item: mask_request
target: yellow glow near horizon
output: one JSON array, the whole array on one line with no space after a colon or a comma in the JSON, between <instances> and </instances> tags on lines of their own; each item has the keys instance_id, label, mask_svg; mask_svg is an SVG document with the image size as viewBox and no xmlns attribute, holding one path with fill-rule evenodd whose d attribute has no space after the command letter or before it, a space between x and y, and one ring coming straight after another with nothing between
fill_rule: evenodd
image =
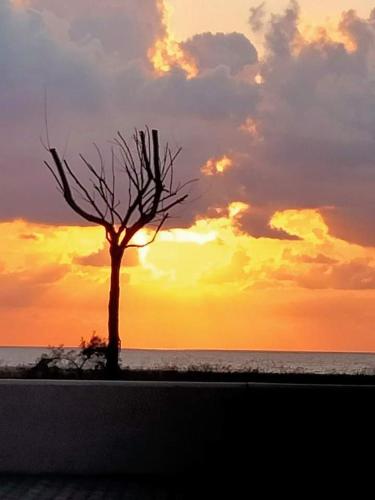
<instances>
[{"instance_id":1,"label":"yellow glow near horizon","mask_svg":"<svg viewBox=\"0 0 375 500\"><path fill-rule=\"evenodd\" d=\"M152 348L226 348L349 349L353 338L351 334L352 322L340 323L336 313L337 307L351 307L361 333L356 338L356 348L375 350L375 342L367 334L374 318L372 303L375 298L375 249L362 247L333 237L318 210L287 210L275 212L269 224L276 229L274 237L255 238L241 230L241 216L247 212L251 216L251 206L242 202L234 202L218 211L218 217L197 219L190 228L177 228L161 231L153 244L139 251L126 253L122 270L122 339L127 347ZM77 345L81 336L88 336L94 330L105 336L109 272L108 249L101 227L64 227L33 224L25 221L0 223L4 244L0 258L0 328L3 345L58 344ZM149 230L138 233L135 243L144 245L153 233ZM277 239L277 230L296 238ZM361 302L353 301L352 297L362 297ZM332 324L340 324L340 329L332 328ZM327 310L326 299L332 308Z\"/></svg>"}]
</instances>

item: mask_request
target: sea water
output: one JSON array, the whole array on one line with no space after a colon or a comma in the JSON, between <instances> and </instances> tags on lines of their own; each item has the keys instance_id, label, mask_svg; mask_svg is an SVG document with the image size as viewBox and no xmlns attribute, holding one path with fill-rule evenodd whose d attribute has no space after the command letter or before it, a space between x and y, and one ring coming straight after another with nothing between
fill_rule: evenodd
<instances>
[{"instance_id":1,"label":"sea water","mask_svg":"<svg viewBox=\"0 0 375 500\"><path fill-rule=\"evenodd\" d=\"M305 373L328 374L364 374L375 375L375 354L367 353L341 353L295 352L203 350L150 350L124 349L121 353L122 364L123 368L138 369L171 369L184 370L188 369L222 371L232 372L237 371L257 371L265 373ZM0 367L31 366L38 360L43 353L48 353L50 349L39 347L0 347Z\"/></svg>"}]
</instances>

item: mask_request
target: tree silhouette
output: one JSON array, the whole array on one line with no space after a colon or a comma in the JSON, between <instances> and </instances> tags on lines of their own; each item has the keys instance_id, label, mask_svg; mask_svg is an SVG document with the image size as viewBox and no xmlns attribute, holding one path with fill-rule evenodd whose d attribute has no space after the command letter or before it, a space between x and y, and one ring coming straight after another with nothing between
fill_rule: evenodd
<instances>
[{"instance_id":1,"label":"tree silhouette","mask_svg":"<svg viewBox=\"0 0 375 500\"><path fill-rule=\"evenodd\" d=\"M119 131L112 143L110 169L106 166L102 152L95 146L98 157L98 165L94 165L81 154L80 158L89 175L86 181L76 174L64 157L60 157L56 149L48 145L47 149L53 162L45 164L51 172L67 204L79 215L91 223L103 226L109 246L111 261L111 274L108 310L108 344L106 353L107 369L112 375L119 371L119 353L120 347L119 324L120 270L125 250L129 248L142 248L152 243L168 218L171 209L184 202L188 195L184 191L192 181L183 184L174 182L174 162L182 149L172 152L168 144L160 151L158 130L144 130L135 132L132 145ZM143 228L150 225L155 225L153 236L144 244L134 244L134 236ZM119 187L120 175L123 184Z\"/></svg>"}]
</instances>

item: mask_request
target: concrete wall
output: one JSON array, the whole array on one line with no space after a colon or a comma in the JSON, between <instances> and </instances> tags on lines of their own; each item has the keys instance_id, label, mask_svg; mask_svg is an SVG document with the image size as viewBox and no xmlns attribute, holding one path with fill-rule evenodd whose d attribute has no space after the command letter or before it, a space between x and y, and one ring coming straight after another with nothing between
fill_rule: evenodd
<instances>
[{"instance_id":1,"label":"concrete wall","mask_svg":"<svg viewBox=\"0 0 375 500\"><path fill-rule=\"evenodd\" d=\"M248 470L256 463L269 463L270 458L286 451L292 456L328 446L328 453L336 451L342 439L342 429L355 431L356 437L370 428L369 409L375 394L375 387L304 386L234 383L181 383L42 381L10 381L0 381L0 473L129 474L178 475L196 471L207 472L243 468ZM354 404L358 419L347 416Z\"/></svg>"}]
</instances>

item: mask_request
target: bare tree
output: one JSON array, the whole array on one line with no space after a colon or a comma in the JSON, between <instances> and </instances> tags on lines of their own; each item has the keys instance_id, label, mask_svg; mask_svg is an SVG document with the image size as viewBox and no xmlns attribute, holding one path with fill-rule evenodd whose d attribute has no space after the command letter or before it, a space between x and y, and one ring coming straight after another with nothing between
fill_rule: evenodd
<instances>
[{"instance_id":1,"label":"bare tree","mask_svg":"<svg viewBox=\"0 0 375 500\"><path fill-rule=\"evenodd\" d=\"M119 369L119 353L120 347L119 324L120 270L125 250L129 248L141 248L151 244L167 220L172 209L183 202L189 196L185 192L186 188L192 181L183 184L174 182L174 162L182 149L172 152L168 144L160 151L158 131L147 128L143 131L136 131L131 145L119 131L112 144L110 167L106 167L102 151L95 145L99 163L95 166L81 154L80 158L89 175L88 183L73 170L65 158L60 156L56 149L47 145L52 162L44 162L52 174L67 204L79 215L91 223L103 226L109 246L111 261L111 275L108 311L108 325L107 370L114 375ZM154 231L148 242L142 245L134 243L134 237L143 227L154 225ZM122 183L120 187L120 173L124 174L121 178Z\"/></svg>"}]
</instances>

